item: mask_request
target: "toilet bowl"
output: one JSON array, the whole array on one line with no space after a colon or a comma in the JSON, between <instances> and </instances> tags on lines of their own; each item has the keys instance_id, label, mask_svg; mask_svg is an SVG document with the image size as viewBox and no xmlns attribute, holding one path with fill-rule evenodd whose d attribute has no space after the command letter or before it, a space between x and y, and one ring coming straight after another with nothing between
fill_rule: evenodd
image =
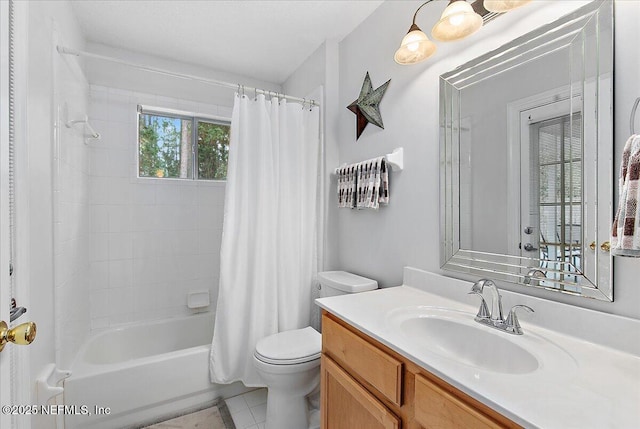
<instances>
[{"instance_id":1,"label":"toilet bowl","mask_svg":"<svg viewBox=\"0 0 640 429\"><path fill-rule=\"evenodd\" d=\"M300 329L285 331L268 336L258 341L254 354L254 366L268 389L266 424L266 429L309 429L309 411L307 403L307 396L318 389L320 381L321 334L311 327ZM319 272L320 296L322 297L361 292L377 289L377 281L342 271Z\"/></svg>"},{"instance_id":2,"label":"toilet bowl","mask_svg":"<svg viewBox=\"0 0 640 429\"><path fill-rule=\"evenodd\" d=\"M254 365L268 389L266 424L267 429L304 429L308 428L309 413L305 397L316 389L320 380L321 334L311 327L301 329L286 331L263 338L257 343L254 355Z\"/></svg>"}]
</instances>

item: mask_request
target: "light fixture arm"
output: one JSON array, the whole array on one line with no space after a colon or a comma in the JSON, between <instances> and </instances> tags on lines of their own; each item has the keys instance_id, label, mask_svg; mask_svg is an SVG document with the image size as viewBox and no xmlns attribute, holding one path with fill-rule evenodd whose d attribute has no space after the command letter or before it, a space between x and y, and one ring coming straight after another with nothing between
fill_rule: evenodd
<instances>
[{"instance_id":1,"label":"light fixture arm","mask_svg":"<svg viewBox=\"0 0 640 429\"><path fill-rule=\"evenodd\" d=\"M427 1L423 3L423 4L419 6L415 12L413 17L413 21L412 24L415 25L417 15L420 9L427 4L435 0L427 0Z\"/></svg>"}]
</instances>

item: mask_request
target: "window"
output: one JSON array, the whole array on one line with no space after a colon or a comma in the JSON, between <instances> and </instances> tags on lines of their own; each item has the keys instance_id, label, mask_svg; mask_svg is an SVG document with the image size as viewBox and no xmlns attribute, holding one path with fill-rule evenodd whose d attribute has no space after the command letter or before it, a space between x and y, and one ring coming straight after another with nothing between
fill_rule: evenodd
<instances>
[{"instance_id":1,"label":"window","mask_svg":"<svg viewBox=\"0 0 640 429\"><path fill-rule=\"evenodd\" d=\"M226 180L229 147L230 125L228 121L195 116L172 111L153 110L138 106L138 177L145 177L214 180Z\"/></svg>"}]
</instances>

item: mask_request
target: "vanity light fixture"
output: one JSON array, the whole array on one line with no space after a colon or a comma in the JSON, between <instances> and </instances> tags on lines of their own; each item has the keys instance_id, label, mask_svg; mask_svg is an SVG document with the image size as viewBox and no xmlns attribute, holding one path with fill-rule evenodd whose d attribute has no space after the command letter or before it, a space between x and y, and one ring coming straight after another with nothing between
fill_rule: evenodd
<instances>
[{"instance_id":1,"label":"vanity light fixture","mask_svg":"<svg viewBox=\"0 0 640 429\"><path fill-rule=\"evenodd\" d=\"M462 39L478 31L484 23L506 11L527 4L530 0L480 0L470 3L465 0L450 0L439 20L432 29L432 38L442 41L452 41ZM434 0L428 0L420 5L414 14L412 24L394 55L395 62L402 65L416 64L432 56L436 50L436 46L416 24L416 17L420 9Z\"/></svg>"}]
</instances>

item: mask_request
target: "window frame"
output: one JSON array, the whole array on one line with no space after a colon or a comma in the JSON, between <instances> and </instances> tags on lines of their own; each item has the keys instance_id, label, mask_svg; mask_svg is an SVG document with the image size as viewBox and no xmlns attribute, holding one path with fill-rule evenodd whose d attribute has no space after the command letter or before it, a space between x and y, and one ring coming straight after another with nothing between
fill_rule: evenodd
<instances>
[{"instance_id":1,"label":"window frame","mask_svg":"<svg viewBox=\"0 0 640 429\"><path fill-rule=\"evenodd\" d=\"M183 181L187 180L211 182L226 182L226 179L203 179L199 178L198 163L198 123L203 122L219 125L223 125L231 127L231 118L220 116L197 113L173 109L137 104L136 127L136 177L139 179L149 179L178 180ZM193 173L193 177L189 178L173 177L153 177L140 175L140 114L159 116L175 119L191 121L192 132L191 133L191 169Z\"/></svg>"}]
</instances>

